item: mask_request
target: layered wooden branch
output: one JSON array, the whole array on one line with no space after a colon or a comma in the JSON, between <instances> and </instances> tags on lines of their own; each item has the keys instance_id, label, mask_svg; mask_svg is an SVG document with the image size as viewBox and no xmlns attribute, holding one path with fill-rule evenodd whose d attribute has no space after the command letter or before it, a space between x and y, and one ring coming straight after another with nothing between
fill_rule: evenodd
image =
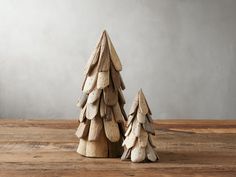
<instances>
[{"instance_id":1,"label":"layered wooden branch","mask_svg":"<svg viewBox=\"0 0 236 177\"><path fill-rule=\"evenodd\" d=\"M123 154L121 158L123 160L130 158L132 162L142 162L146 160L154 161L158 160L158 156L155 150L155 147L152 141L151 135L155 135L155 132L152 126L153 120L152 122L151 114L152 114L144 95L141 89L136 96L134 100L129 113L128 120L127 124L128 128L125 134L125 139L123 143L124 149L125 149Z\"/></svg>"},{"instance_id":2,"label":"layered wooden branch","mask_svg":"<svg viewBox=\"0 0 236 177\"><path fill-rule=\"evenodd\" d=\"M84 156L93 157L119 157L123 151L121 146L123 139L125 130L124 129L124 124L127 119L126 113L123 108L125 101L122 91L126 88L119 72L122 70L122 65L112 43L106 31L104 31L98 43L85 68L85 78L82 87L83 93L77 104L81 109L79 118L80 124L77 130L76 135L80 140L77 152Z\"/></svg>"}]
</instances>

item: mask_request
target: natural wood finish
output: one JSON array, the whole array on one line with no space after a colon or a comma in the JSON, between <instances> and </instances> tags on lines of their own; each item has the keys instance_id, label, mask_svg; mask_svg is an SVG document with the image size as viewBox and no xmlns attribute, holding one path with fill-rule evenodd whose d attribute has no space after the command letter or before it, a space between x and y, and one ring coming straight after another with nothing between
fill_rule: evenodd
<instances>
[{"instance_id":1,"label":"natural wood finish","mask_svg":"<svg viewBox=\"0 0 236 177\"><path fill-rule=\"evenodd\" d=\"M87 176L85 177L96 176L106 177L110 176L114 177L123 176L155 176L168 177L177 176L186 177L193 176L197 177L210 176L222 177L223 176L236 177L236 120L220 121L201 120L197 121L189 120L162 120L154 121L156 137L152 137L157 148L160 159L157 163L145 163L135 164L129 161L122 161L118 158L87 158L80 155L76 152L78 140L75 134L78 125L77 120L10 120L2 119L0 122L0 177L12 177L16 176L29 177L56 177L61 176L68 177Z\"/></svg>"},{"instance_id":2,"label":"natural wood finish","mask_svg":"<svg viewBox=\"0 0 236 177\"><path fill-rule=\"evenodd\" d=\"M153 127L153 121L148 120L150 116L151 118L149 107L148 107L146 99L142 90L141 88L138 92L138 96L135 97L130 110L131 114L128 119L129 119L127 132L125 134L125 139L122 145L122 147L123 145L125 150L120 160L124 160L129 159L133 162L137 162L138 163L146 161L153 162L159 160L156 150L156 149L155 145L151 146L152 139L151 134L155 136L155 132L152 127ZM128 154L129 150L132 153Z\"/></svg>"},{"instance_id":3,"label":"natural wood finish","mask_svg":"<svg viewBox=\"0 0 236 177\"><path fill-rule=\"evenodd\" d=\"M124 125L127 117L123 108L125 101L121 92L121 89L125 88L124 83L121 84L121 77L119 72L122 68L121 63L106 31L103 32L95 50L91 56L85 69L85 80L83 83L82 89L83 93L77 105L82 109L79 118L79 122L86 124L79 127L76 134L79 139L83 139L77 150L78 153L88 157L117 157L121 156L123 147L121 145L123 140L125 129ZM99 117L98 121L93 121L95 117Z\"/></svg>"}]
</instances>

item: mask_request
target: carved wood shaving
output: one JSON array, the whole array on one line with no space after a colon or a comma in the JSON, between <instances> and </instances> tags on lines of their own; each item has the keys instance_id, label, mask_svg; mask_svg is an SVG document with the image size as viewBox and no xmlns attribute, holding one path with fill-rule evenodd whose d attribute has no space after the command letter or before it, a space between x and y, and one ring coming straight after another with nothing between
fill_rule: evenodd
<instances>
[{"instance_id":1,"label":"carved wood shaving","mask_svg":"<svg viewBox=\"0 0 236 177\"><path fill-rule=\"evenodd\" d=\"M87 144L87 140L88 139L80 138L79 145L77 149L77 152L82 155L85 156L86 156L86 148Z\"/></svg>"},{"instance_id":2,"label":"carved wood shaving","mask_svg":"<svg viewBox=\"0 0 236 177\"><path fill-rule=\"evenodd\" d=\"M131 149L128 149L124 148L124 152L121 158L121 160L124 160L130 158L131 153Z\"/></svg>"},{"instance_id":3,"label":"carved wood shaving","mask_svg":"<svg viewBox=\"0 0 236 177\"><path fill-rule=\"evenodd\" d=\"M132 122L135 116L136 115L131 114L133 115L129 115L127 123L127 126L129 126Z\"/></svg>"},{"instance_id":4,"label":"carved wood shaving","mask_svg":"<svg viewBox=\"0 0 236 177\"><path fill-rule=\"evenodd\" d=\"M136 94L136 95L132 103L129 113L129 115L133 114L136 110L138 106L139 102L139 94Z\"/></svg>"},{"instance_id":5,"label":"carved wood shaving","mask_svg":"<svg viewBox=\"0 0 236 177\"><path fill-rule=\"evenodd\" d=\"M79 117L79 121L82 122L84 121L85 117L86 110L87 106L85 105L81 111Z\"/></svg>"},{"instance_id":6,"label":"carved wood shaving","mask_svg":"<svg viewBox=\"0 0 236 177\"><path fill-rule=\"evenodd\" d=\"M99 72L98 74L97 85L97 89L103 89L108 86L109 86L109 71L104 71L106 72Z\"/></svg>"},{"instance_id":7,"label":"carved wood shaving","mask_svg":"<svg viewBox=\"0 0 236 177\"><path fill-rule=\"evenodd\" d=\"M126 147L128 149L132 148L135 144L136 140L136 136L131 132L129 135L129 136L126 137L122 145Z\"/></svg>"},{"instance_id":8,"label":"carved wood shaving","mask_svg":"<svg viewBox=\"0 0 236 177\"><path fill-rule=\"evenodd\" d=\"M109 53L108 44L106 37L107 36L103 37L101 44L101 49L99 59L99 71L108 71L110 68L110 57ZM105 33L104 35L106 35Z\"/></svg>"},{"instance_id":9,"label":"carved wood shaving","mask_svg":"<svg viewBox=\"0 0 236 177\"><path fill-rule=\"evenodd\" d=\"M127 159L128 153L129 150L126 148L124 148L124 151L121 157L121 160L123 160Z\"/></svg>"},{"instance_id":10,"label":"carved wood shaving","mask_svg":"<svg viewBox=\"0 0 236 177\"><path fill-rule=\"evenodd\" d=\"M116 122L120 122L121 123L125 122L124 118L119 105L118 102L111 108L113 108L113 112Z\"/></svg>"},{"instance_id":11,"label":"carved wood shaving","mask_svg":"<svg viewBox=\"0 0 236 177\"><path fill-rule=\"evenodd\" d=\"M83 92L87 93L88 94L92 91L96 84L96 82L98 74L96 73L92 74L91 76L87 76L87 78L83 87Z\"/></svg>"},{"instance_id":12,"label":"carved wood shaving","mask_svg":"<svg viewBox=\"0 0 236 177\"><path fill-rule=\"evenodd\" d=\"M144 124L146 120L146 116L140 111L139 110L138 108L137 118L138 122L143 124L143 122Z\"/></svg>"},{"instance_id":13,"label":"carved wood shaving","mask_svg":"<svg viewBox=\"0 0 236 177\"><path fill-rule=\"evenodd\" d=\"M123 94L121 90L119 88L118 92L119 102L121 105L124 105L126 102Z\"/></svg>"},{"instance_id":14,"label":"carved wood shaving","mask_svg":"<svg viewBox=\"0 0 236 177\"><path fill-rule=\"evenodd\" d=\"M116 71L113 65L111 65L111 75L114 85L115 89L117 90L121 88L121 82L119 72Z\"/></svg>"},{"instance_id":15,"label":"carved wood shaving","mask_svg":"<svg viewBox=\"0 0 236 177\"><path fill-rule=\"evenodd\" d=\"M156 147L154 143L153 142L152 137L149 133L149 137L148 137L150 145L154 148Z\"/></svg>"},{"instance_id":16,"label":"carved wood shaving","mask_svg":"<svg viewBox=\"0 0 236 177\"><path fill-rule=\"evenodd\" d=\"M132 122L128 127L128 128L125 133L125 136L128 136L130 133L132 129Z\"/></svg>"},{"instance_id":17,"label":"carved wood shaving","mask_svg":"<svg viewBox=\"0 0 236 177\"><path fill-rule=\"evenodd\" d=\"M127 119L127 115L124 109L124 104L120 104L120 108L125 121L127 121L128 117Z\"/></svg>"},{"instance_id":18,"label":"carved wood shaving","mask_svg":"<svg viewBox=\"0 0 236 177\"><path fill-rule=\"evenodd\" d=\"M86 103L88 96L86 93L82 93L82 94L78 101L77 106L81 108L83 108Z\"/></svg>"},{"instance_id":19,"label":"carved wood shaving","mask_svg":"<svg viewBox=\"0 0 236 177\"><path fill-rule=\"evenodd\" d=\"M95 117L95 118L91 120L89 132L88 139L90 141L94 141L98 139L100 135L101 129L102 131L103 124L102 119L98 116Z\"/></svg>"},{"instance_id":20,"label":"carved wood shaving","mask_svg":"<svg viewBox=\"0 0 236 177\"><path fill-rule=\"evenodd\" d=\"M97 64L100 54L101 42L104 36L104 33L102 33L96 45L96 47L93 51L85 67L85 71L84 74L87 75L88 75L88 74L90 71L95 65L96 64Z\"/></svg>"},{"instance_id":21,"label":"carved wood shaving","mask_svg":"<svg viewBox=\"0 0 236 177\"><path fill-rule=\"evenodd\" d=\"M136 132L134 132L136 136L136 137L140 137L141 129L141 124L139 123L137 123L136 128L133 130Z\"/></svg>"},{"instance_id":22,"label":"carved wood shaving","mask_svg":"<svg viewBox=\"0 0 236 177\"><path fill-rule=\"evenodd\" d=\"M153 123L153 120L150 114L145 115L147 116L149 122L152 123Z\"/></svg>"},{"instance_id":23,"label":"carved wood shaving","mask_svg":"<svg viewBox=\"0 0 236 177\"><path fill-rule=\"evenodd\" d=\"M119 58L110 39L110 36L109 38L108 34L106 34L107 36L108 42L110 53L111 59L113 63L115 68L117 71L121 71L122 70L122 66Z\"/></svg>"},{"instance_id":24,"label":"carved wood shaving","mask_svg":"<svg viewBox=\"0 0 236 177\"><path fill-rule=\"evenodd\" d=\"M121 83L121 89L124 90L126 88L122 78L120 74L119 75Z\"/></svg>"},{"instance_id":25,"label":"carved wood shaving","mask_svg":"<svg viewBox=\"0 0 236 177\"><path fill-rule=\"evenodd\" d=\"M90 57L89 61L88 62L86 68L85 66L85 70L84 74L86 75L90 75L91 71L97 63L99 58L100 52L100 50L101 46L97 46Z\"/></svg>"},{"instance_id":26,"label":"carved wood shaving","mask_svg":"<svg viewBox=\"0 0 236 177\"><path fill-rule=\"evenodd\" d=\"M153 134L151 135L155 135L155 132L152 126L151 127L151 123L148 121L147 121L143 124L142 125L143 127L147 132Z\"/></svg>"},{"instance_id":27,"label":"carved wood shaving","mask_svg":"<svg viewBox=\"0 0 236 177\"><path fill-rule=\"evenodd\" d=\"M110 62L109 53L107 53L107 57L106 55L101 63L100 68L99 66L99 71L104 72L106 72L110 70Z\"/></svg>"},{"instance_id":28,"label":"carved wood shaving","mask_svg":"<svg viewBox=\"0 0 236 177\"><path fill-rule=\"evenodd\" d=\"M140 135L138 139L139 146L142 147L146 147L148 142L148 133L146 131L145 132L143 128L140 128Z\"/></svg>"},{"instance_id":29,"label":"carved wood shaving","mask_svg":"<svg viewBox=\"0 0 236 177\"><path fill-rule=\"evenodd\" d=\"M79 138L83 138L87 137L89 128L90 122L89 120L84 121L86 122L82 122L80 123L78 128L76 132L76 136Z\"/></svg>"},{"instance_id":30,"label":"carved wood shaving","mask_svg":"<svg viewBox=\"0 0 236 177\"><path fill-rule=\"evenodd\" d=\"M118 101L118 92L111 86L107 86L109 87L104 88L104 93L103 91L104 95L104 100L105 104L111 106L115 105Z\"/></svg>"},{"instance_id":31,"label":"carved wood shaving","mask_svg":"<svg viewBox=\"0 0 236 177\"><path fill-rule=\"evenodd\" d=\"M145 115L148 113L148 108L145 97L141 89L139 92L139 108L141 112Z\"/></svg>"},{"instance_id":32,"label":"carved wood shaving","mask_svg":"<svg viewBox=\"0 0 236 177\"><path fill-rule=\"evenodd\" d=\"M111 120L109 120L103 119L104 127L106 136L111 142L115 142L119 141L120 138L120 136L121 138L118 124L115 120L113 114L110 115L112 115L111 118L112 116Z\"/></svg>"},{"instance_id":33,"label":"carved wood shaving","mask_svg":"<svg viewBox=\"0 0 236 177\"><path fill-rule=\"evenodd\" d=\"M132 148L131 153L131 161L134 162L140 162L144 161L146 156L145 149L144 147L140 147L138 143L136 143L135 147Z\"/></svg>"},{"instance_id":34,"label":"carved wood shaving","mask_svg":"<svg viewBox=\"0 0 236 177\"><path fill-rule=\"evenodd\" d=\"M87 103L91 104L89 103L93 103L100 97L102 90L101 89L95 89L89 94L87 102Z\"/></svg>"},{"instance_id":35,"label":"carved wood shaving","mask_svg":"<svg viewBox=\"0 0 236 177\"><path fill-rule=\"evenodd\" d=\"M108 121L112 120L112 116L113 116L112 112L112 108L110 106L106 106L106 114L105 119Z\"/></svg>"},{"instance_id":36,"label":"carved wood shaving","mask_svg":"<svg viewBox=\"0 0 236 177\"><path fill-rule=\"evenodd\" d=\"M137 119L134 119L132 123L134 124L132 124L132 128L131 132L137 137L141 136L140 135L141 126L139 122L138 123Z\"/></svg>"},{"instance_id":37,"label":"carved wood shaving","mask_svg":"<svg viewBox=\"0 0 236 177\"><path fill-rule=\"evenodd\" d=\"M158 159L159 159L156 153L152 147L151 146L149 142L148 143L146 149L147 158L151 161L153 162L157 160Z\"/></svg>"},{"instance_id":38,"label":"carved wood shaving","mask_svg":"<svg viewBox=\"0 0 236 177\"><path fill-rule=\"evenodd\" d=\"M99 106L99 99L93 103L87 104L85 105L87 105L86 114L86 118L91 120L92 119L97 115Z\"/></svg>"},{"instance_id":39,"label":"carved wood shaving","mask_svg":"<svg viewBox=\"0 0 236 177\"><path fill-rule=\"evenodd\" d=\"M103 96L102 95L101 93L100 107L100 115L102 118L105 117L106 113L106 107Z\"/></svg>"}]
</instances>

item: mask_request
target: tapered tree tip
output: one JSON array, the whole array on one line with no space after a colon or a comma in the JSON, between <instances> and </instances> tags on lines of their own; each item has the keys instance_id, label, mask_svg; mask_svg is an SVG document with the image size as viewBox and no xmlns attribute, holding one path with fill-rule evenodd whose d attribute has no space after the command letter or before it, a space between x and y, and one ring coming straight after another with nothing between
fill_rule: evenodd
<instances>
[{"instance_id":1,"label":"tapered tree tip","mask_svg":"<svg viewBox=\"0 0 236 177\"><path fill-rule=\"evenodd\" d=\"M142 99L143 97L146 101L146 99L143 92L142 88L140 88L138 92L139 98L140 100L140 95Z\"/></svg>"},{"instance_id":2,"label":"tapered tree tip","mask_svg":"<svg viewBox=\"0 0 236 177\"><path fill-rule=\"evenodd\" d=\"M106 30L104 29L102 33L102 34L107 35L108 34Z\"/></svg>"},{"instance_id":3,"label":"tapered tree tip","mask_svg":"<svg viewBox=\"0 0 236 177\"><path fill-rule=\"evenodd\" d=\"M151 113L150 109L146 100L146 98L141 88L138 93L138 99L139 105L138 103L140 110L141 108L141 112L145 114L149 113L150 115Z\"/></svg>"},{"instance_id":4,"label":"tapered tree tip","mask_svg":"<svg viewBox=\"0 0 236 177\"><path fill-rule=\"evenodd\" d=\"M140 94L144 95L143 90L142 92L142 88L140 88L138 92L139 96Z\"/></svg>"}]
</instances>

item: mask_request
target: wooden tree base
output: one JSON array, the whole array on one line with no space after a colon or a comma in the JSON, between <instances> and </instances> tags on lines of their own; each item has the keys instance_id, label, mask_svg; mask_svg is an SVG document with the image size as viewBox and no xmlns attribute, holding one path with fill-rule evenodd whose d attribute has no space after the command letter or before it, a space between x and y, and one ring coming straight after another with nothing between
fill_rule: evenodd
<instances>
[{"instance_id":1,"label":"wooden tree base","mask_svg":"<svg viewBox=\"0 0 236 177\"><path fill-rule=\"evenodd\" d=\"M103 129L98 139L94 141L88 141L87 139L81 138L77 149L77 153L87 157L97 157L101 158L112 157L112 158L119 157L121 156L123 152L122 143L122 138L117 142L111 142L107 139Z\"/></svg>"}]
</instances>

